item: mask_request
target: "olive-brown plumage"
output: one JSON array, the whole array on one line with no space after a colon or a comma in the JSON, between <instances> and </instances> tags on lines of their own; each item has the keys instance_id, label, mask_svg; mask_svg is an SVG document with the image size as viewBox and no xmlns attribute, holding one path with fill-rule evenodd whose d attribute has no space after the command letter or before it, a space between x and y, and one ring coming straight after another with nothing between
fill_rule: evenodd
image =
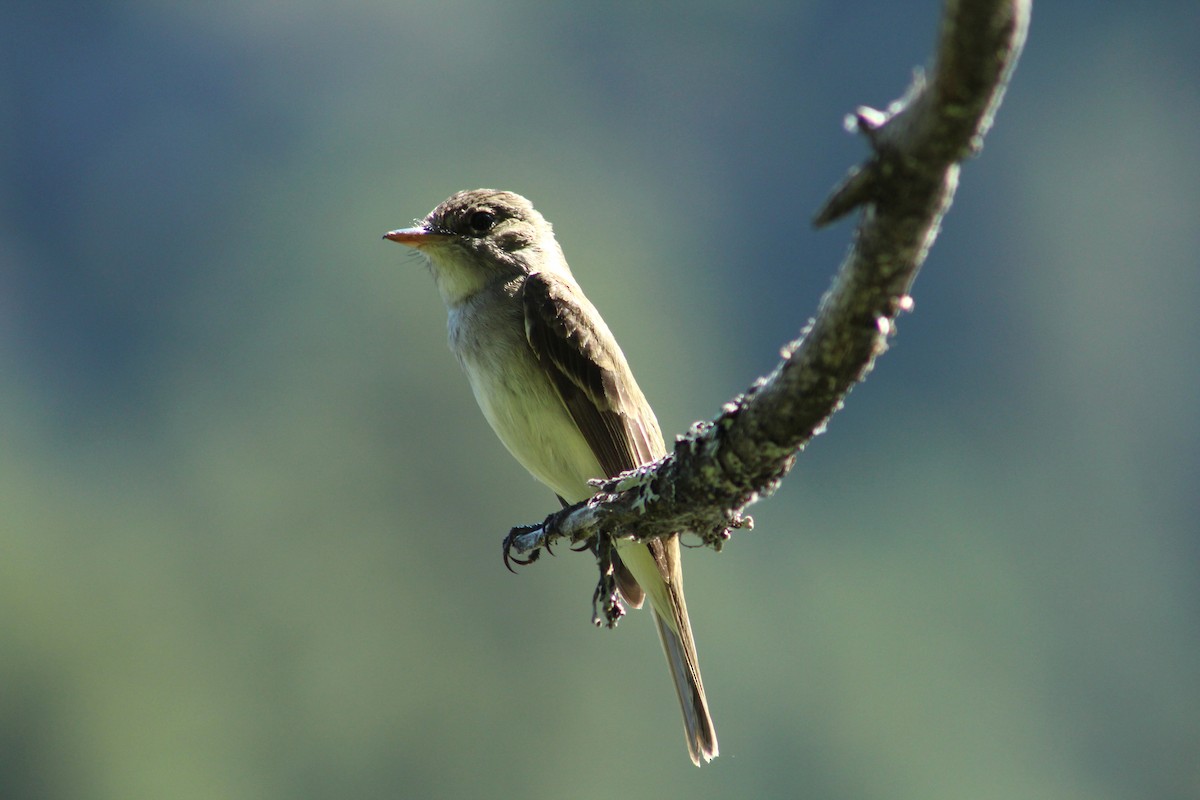
<instances>
[{"instance_id":1,"label":"olive-brown plumage","mask_svg":"<svg viewBox=\"0 0 1200 800\"><path fill-rule=\"evenodd\" d=\"M436 284L449 312L449 345L462 365L484 415L507 449L525 468L566 502L575 503L593 495L588 479L612 476L659 458L667 452L658 423L607 325L576 283L549 224L524 197L510 192L481 189L457 193L436 207L417 227L389 232L385 238L416 248L427 257ZM648 596L681 706L689 754L697 765L718 755L718 746L699 671L683 590L678 536L643 544L618 539L618 585L627 603L638 608Z\"/></svg>"}]
</instances>

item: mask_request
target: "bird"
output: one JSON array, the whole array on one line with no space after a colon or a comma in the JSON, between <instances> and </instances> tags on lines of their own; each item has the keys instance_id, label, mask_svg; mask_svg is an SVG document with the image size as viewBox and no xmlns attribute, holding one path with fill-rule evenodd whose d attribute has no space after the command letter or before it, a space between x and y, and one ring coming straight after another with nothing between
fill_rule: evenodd
<instances>
[{"instance_id":1,"label":"bird","mask_svg":"<svg viewBox=\"0 0 1200 800\"><path fill-rule=\"evenodd\" d=\"M552 490L564 506L588 499L596 492L588 480L613 476L664 457L666 449L659 424L611 331L573 276L550 223L521 195L506 191L479 189L454 193L413 226L388 232L383 238L415 249L424 257L448 313L448 344L464 370L480 410L507 450L532 476ZM622 536L615 541L614 569L618 591L629 606L639 608L648 600L682 711L688 754L697 766L718 756L718 743L703 685L683 589L679 535L641 543Z\"/></svg>"}]
</instances>

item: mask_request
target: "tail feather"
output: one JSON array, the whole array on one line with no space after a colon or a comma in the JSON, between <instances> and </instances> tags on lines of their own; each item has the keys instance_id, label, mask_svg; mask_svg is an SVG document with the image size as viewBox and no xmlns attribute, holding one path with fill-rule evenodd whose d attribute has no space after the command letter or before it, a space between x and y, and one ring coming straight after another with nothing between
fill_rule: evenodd
<instances>
[{"instance_id":1,"label":"tail feather","mask_svg":"<svg viewBox=\"0 0 1200 800\"><path fill-rule=\"evenodd\" d=\"M687 745L691 759L698 767L702 761L710 761L718 755L717 739L705 696L684 595L678 537L655 540L648 545L623 540L617 540L620 561L636 591L635 596L649 601L683 714ZM621 582L622 595L626 593L625 584Z\"/></svg>"},{"instance_id":2,"label":"tail feather","mask_svg":"<svg viewBox=\"0 0 1200 800\"><path fill-rule=\"evenodd\" d=\"M654 617L661 642L666 656L683 714L686 740L691 759L695 765L700 766L702 757L705 763L718 756L718 745L714 727L705 696L690 628L685 611L682 616L679 634L672 625L655 612Z\"/></svg>"}]
</instances>

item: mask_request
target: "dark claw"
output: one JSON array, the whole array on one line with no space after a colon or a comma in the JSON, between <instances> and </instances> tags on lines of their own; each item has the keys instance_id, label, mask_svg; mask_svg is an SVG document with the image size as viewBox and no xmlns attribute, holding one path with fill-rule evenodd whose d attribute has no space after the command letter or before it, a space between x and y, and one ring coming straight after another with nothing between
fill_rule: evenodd
<instances>
[{"instance_id":1,"label":"dark claw","mask_svg":"<svg viewBox=\"0 0 1200 800\"><path fill-rule=\"evenodd\" d=\"M502 556L505 567L511 572L517 574L512 565L526 566L535 562L540 556L540 548L536 548L530 552L528 558L522 558L511 554L511 550L515 536L532 531L536 526L519 526L510 530L504 539L502 547Z\"/></svg>"},{"instance_id":2,"label":"dark claw","mask_svg":"<svg viewBox=\"0 0 1200 800\"><path fill-rule=\"evenodd\" d=\"M540 555L540 549L532 550L527 560L510 554L506 547L503 555L503 561L506 568L515 575L517 571L513 568L512 563L520 566L526 566L537 561Z\"/></svg>"}]
</instances>

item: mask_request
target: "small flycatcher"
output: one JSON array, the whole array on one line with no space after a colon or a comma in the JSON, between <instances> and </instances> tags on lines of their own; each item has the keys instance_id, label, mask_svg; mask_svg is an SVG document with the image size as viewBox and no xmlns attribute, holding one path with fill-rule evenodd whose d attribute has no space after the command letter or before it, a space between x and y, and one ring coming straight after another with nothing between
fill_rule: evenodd
<instances>
[{"instance_id":1,"label":"small flycatcher","mask_svg":"<svg viewBox=\"0 0 1200 800\"><path fill-rule=\"evenodd\" d=\"M525 197L509 192L481 189L457 193L440 204L418 226L387 233L384 238L415 248L425 256L449 315L449 345L464 369L483 414L506 448L528 471L570 505L595 494L587 480L612 476L662 457L666 451L659 425L607 325L576 283L550 225ZM695 765L718 756L717 740L705 696L683 592L678 535L644 544L619 538L615 563L618 588L628 605L639 608L648 596L682 709L688 750Z\"/></svg>"}]
</instances>

